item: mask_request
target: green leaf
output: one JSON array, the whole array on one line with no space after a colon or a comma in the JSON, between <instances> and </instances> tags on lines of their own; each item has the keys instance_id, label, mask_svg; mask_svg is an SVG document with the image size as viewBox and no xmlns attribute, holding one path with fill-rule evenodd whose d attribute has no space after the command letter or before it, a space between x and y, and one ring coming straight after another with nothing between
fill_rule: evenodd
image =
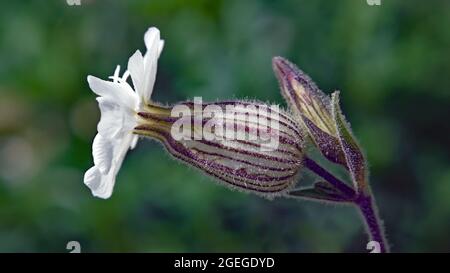
<instances>
[{"instance_id":1,"label":"green leaf","mask_svg":"<svg viewBox=\"0 0 450 273\"><path fill-rule=\"evenodd\" d=\"M330 202L345 203L350 201L345 195L336 189L331 185L327 182L323 181L315 182L312 187L306 187L291 191L287 194L291 197L296 198L302 198L312 200L326 201Z\"/></svg>"}]
</instances>

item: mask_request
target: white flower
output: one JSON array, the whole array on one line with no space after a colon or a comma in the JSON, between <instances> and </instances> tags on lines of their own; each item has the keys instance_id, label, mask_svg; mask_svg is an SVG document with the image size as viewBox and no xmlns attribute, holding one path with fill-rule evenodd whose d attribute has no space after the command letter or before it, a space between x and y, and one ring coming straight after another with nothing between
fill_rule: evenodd
<instances>
[{"instance_id":1,"label":"white flower","mask_svg":"<svg viewBox=\"0 0 450 273\"><path fill-rule=\"evenodd\" d=\"M127 71L120 77L120 66L117 67L113 76L109 77L113 81L105 81L93 76L87 77L90 88L98 95L97 99L101 113L101 118L97 128L98 132L93 141L92 150L94 166L87 170L84 177L84 182L91 190L93 195L105 199L111 196L117 175L127 151L135 147L138 137L131 132L136 125L136 113L140 111L143 105L149 101L154 85L157 69L157 62L165 41L160 39L160 34L157 28L152 27L143 35L147 51L143 57L139 49L129 58ZM126 82L130 75L134 89Z\"/></svg>"}]
</instances>

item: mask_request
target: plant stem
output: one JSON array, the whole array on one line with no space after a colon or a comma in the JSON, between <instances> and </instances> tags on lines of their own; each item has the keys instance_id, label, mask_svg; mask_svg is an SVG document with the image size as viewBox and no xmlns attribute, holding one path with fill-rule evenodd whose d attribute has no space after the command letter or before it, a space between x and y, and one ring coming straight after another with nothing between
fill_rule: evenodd
<instances>
[{"instance_id":1,"label":"plant stem","mask_svg":"<svg viewBox=\"0 0 450 273\"><path fill-rule=\"evenodd\" d=\"M380 245L380 252L383 253L389 252L389 246L385 237L383 227L380 220L373 196L370 192L366 193L356 191L345 183L323 168L313 160L305 156L304 161L304 166L325 180L346 195L349 199L359 210L365 224L365 227L371 241L377 241Z\"/></svg>"},{"instance_id":2,"label":"plant stem","mask_svg":"<svg viewBox=\"0 0 450 273\"><path fill-rule=\"evenodd\" d=\"M303 160L303 163L305 167L306 167L313 172L324 179L332 185L337 189L346 195L349 199L353 199L354 198L356 193L355 192L353 188L352 188L342 181L323 168L313 160L306 156L305 156Z\"/></svg>"},{"instance_id":3,"label":"plant stem","mask_svg":"<svg viewBox=\"0 0 450 273\"><path fill-rule=\"evenodd\" d=\"M378 210L377 210L373 196L369 195L359 194L358 198L355 201L355 205L357 205L361 214L362 218L364 219L367 232L371 241L375 241L379 243L380 247L380 252L385 253L389 252L389 246L385 237L384 230L380 219L378 215Z\"/></svg>"}]
</instances>

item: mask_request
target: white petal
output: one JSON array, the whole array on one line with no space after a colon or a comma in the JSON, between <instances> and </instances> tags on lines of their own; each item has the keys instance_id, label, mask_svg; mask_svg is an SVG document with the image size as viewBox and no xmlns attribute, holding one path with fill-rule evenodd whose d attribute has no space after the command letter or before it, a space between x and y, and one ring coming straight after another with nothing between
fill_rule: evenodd
<instances>
[{"instance_id":1,"label":"white petal","mask_svg":"<svg viewBox=\"0 0 450 273\"><path fill-rule=\"evenodd\" d=\"M113 177L111 172L105 175L100 172L97 166L93 166L85 173L84 180L85 185L89 187L93 195L101 198L106 199L110 197L115 183L115 174Z\"/></svg>"},{"instance_id":2,"label":"white petal","mask_svg":"<svg viewBox=\"0 0 450 273\"><path fill-rule=\"evenodd\" d=\"M95 167L96 165L102 174L107 174L109 171L112 163L113 157L112 159L113 153L113 143L99 134L97 134L94 139L92 147L92 153L94 161Z\"/></svg>"},{"instance_id":3,"label":"white petal","mask_svg":"<svg viewBox=\"0 0 450 273\"><path fill-rule=\"evenodd\" d=\"M157 70L157 64L158 58L160 54L160 50L162 50L163 42L161 46L160 34L158 29L154 28L150 28L145 35L144 38L147 49L147 51L144 57L144 66L145 70L144 85L144 100L150 99L155 81Z\"/></svg>"},{"instance_id":4,"label":"white petal","mask_svg":"<svg viewBox=\"0 0 450 273\"><path fill-rule=\"evenodd\" d=\"M144 36L144 41L147 48L148 49L149 49L160 40L160 33L158 29L154 27L150 27L147 31Z\"/></svg>"},{"instance_id":5,"label":"white petal","mask_svg":"<svg viewBox=\"0 0 450 273\"><path fill-rule=\"evenodd\" d=\"M150 55L147 53L144 59L145 63L145 75L146 75L144 79L143 97L145 101L149 100L152 94L157 72L157 63L156 54L154 53Z\"/></svg>"},{"instance_id":6,"label":"white petal","mask_svg":"<svg viewBox=\"0 0 450 273\"><path fill-rule=\"evenodd\" d=\"M121 138L125 134L130 133L137 125L136 117L134 111L119 105L105 98L100 97L96 99L99 103L99 107L101 111L101 117L100 121L97 126L98 133L104 137L108 139L117 138Z\"/></svg>"},{"instance_id":7,"label":"white petal","mask_svg":"<svg viewBox=\"0 0 450 273\"><path fill-rule=\"evenodd\" d=\"M135 135L132 140L130 145L130 149L134 149L136 147L139 137L136 135Z\"/></svg>"},{"instance_id":8,"label":"white petal","mask_svg":"<svg viewBox=\"0 0 450 273\"><path fill-rule=\"evenodd\" d=\"M101 113L101 117L100 121L97 126L98 133L104 137L110 139L116 137L121 131L125 131L134 128L135 126L125 128L123 127L124 123L123 118L124 120L124 115L122 112L127 110L121 106L109 100L102 97L98 97L97 99Z\"/></svg>"},{"instance_id":9,"label":"white petal","mask_svg":"<svg viewBox=\"0 0 450 273\"><path fill-rule=\"evenodd\" d=\"M130 148L134 137L136 136L131 133L127 135L121 140L116 142L114 148L114 161L113 163L117 173L121 166L124 158L126 154Z\"/></svg>"},{"instance_id":10,"label":"white petal","mask_svg":"<svg viewBox=\"0 0 450 273\"><path fill-rule=\"evenodd\" d=\"M165 44L164 40L160 40L159 44L158 53L158 58L162 52L163 48L164 48L164 44Z\"/></svg>"},{"instance_id":11,"label":"white petal","mask_svg":"<svg viewBox=\"0 0 450 273\"><path fill-rule=\"evenodd\" d=\"M91 190L94 189L98 188L101 183L101 176L102 176L100 172L96 166L94 166L87 170L84 176L84 182Z\"/></svg>"},{"instance_id":12,"label":"white petal","mask_svg":"<svg viewBox=\"0 0 450 273\"><path fill-rule=\"evenodd\" d=\"M130 147L134 135L129 134L122 139L118 140L112 140L113 144L113 155L112 159L111 166L108 173L103 173L100 171L98 166L91 167L85 174L84 179L84 183L90 188L93 195L102 198L106 199L110 197L112 193L115 184L116 176L121 166L125 156Z\"/></svg>"},{"instance_id":13,"label":"white petal","mask_svg":"<svg viewBox=\"0 0 450 273\"><path fill-rule=\"evenodd\" d=\"M105 81L93 76L88 76L87 80L91 89L98 95L103 97L127 108L134 109L137 104L137 97L131 88L126 82L120 83L115 82Z\"/></svg>"},{"instance_id":14,"label":"white petal","mask_svg":"<svg viewBox=\"0 0 450 273\"><path fill-rule=\"evenodd\" d=\"M138 50L129 58L128 65L128 70L131 75L131 76L133 83L134 88L140 99L145 97L144 90L144 85L143 87L144 81L144 59L140 51Z\"/></svg>"}]
</instances>

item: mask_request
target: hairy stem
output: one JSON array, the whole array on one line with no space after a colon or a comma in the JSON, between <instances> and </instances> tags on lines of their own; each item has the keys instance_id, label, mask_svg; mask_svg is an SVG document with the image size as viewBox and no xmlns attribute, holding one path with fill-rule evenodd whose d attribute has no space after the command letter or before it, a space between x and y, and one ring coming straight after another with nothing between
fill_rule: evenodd
<instances>
[{"instance_id":1,"label":"hairy stem","mask_svg":"<svg viewBox=\"0 0 450 273\"><path fill-rule=\"evenodd\" d=\"M345 194L349 199L359 210L365 224L366 230L371 241L375 241L379 243L380 247L380 252L383 253L389 252L389 246L385 236L384 231L375 203L374 199L371 193L356 192L355 190L326 170L313 160L305 156L304 161L304 166L319 176L324 179L338 190Z\"/></svg>"},{"instance_id":2,"label":"hairy stem","mask_svg":"<svg viewBox=\"0 0 450 273\"><path fill-rule=\"evenodd\" d=\"M346 195L349 199L353 199L355 195L355 191L349 186L345 183L333 175L318 164L313 160L308 157L305 156L303 160L304 166L306 167L313 172L324 179L332 185L337 189Z\"/></svg>"},{"instance_id":3,"label":"hairy stem","mask_svg":"<svg viewBox=\"0 0 450 273\"><path fill-rule=\"evenodd\" d=\"M355 201L355 205L357 205L360 211L361 215L365 222L366 229L369 236L370 240L379 243L380 249L379 249L381 253L385 253L389 252L389 246L384 233L384 229L380 219L378 215L378 210L377 210L373 196L369 195L360 194Z\"/></svg>"}]
</instances>

